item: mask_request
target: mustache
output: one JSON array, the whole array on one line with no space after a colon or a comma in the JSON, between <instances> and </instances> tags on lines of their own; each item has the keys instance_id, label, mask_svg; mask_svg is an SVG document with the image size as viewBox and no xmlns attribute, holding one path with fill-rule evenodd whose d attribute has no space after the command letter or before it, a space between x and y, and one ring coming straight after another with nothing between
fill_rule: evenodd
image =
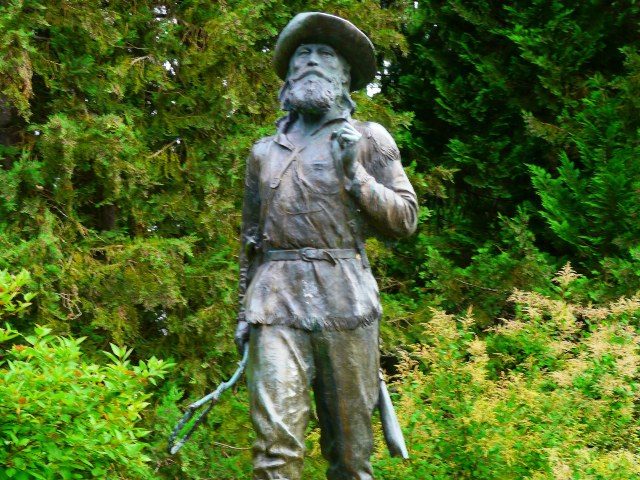
<instances>
[{"instance_id":1,"label":"mustache","mask_svg":"<svg viewBox=\"0 0 640 480\"><path fill-rule=\"evenodd\" d=\"M319 77L327 81L332 81L332 78L320 70L316 69L309 69L304 71L295 77L291 78L291 81L296 82L305 78L311 75L314 75Z\"/></svg>"}]
</instances>

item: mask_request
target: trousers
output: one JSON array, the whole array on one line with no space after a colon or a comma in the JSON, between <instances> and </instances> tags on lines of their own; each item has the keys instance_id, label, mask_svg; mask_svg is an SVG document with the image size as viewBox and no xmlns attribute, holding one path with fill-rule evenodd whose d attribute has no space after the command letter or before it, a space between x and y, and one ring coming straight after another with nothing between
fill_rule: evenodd
<instances>
[{"instance_id":1,"label":"trousers","mask_svg":"<svg viewBox=\"0 0 640 480\"><path fill-rule=\"evenodd\" d=\"M257 435L253 449L254 480L280 479L285 480L300 480L305 449L305 433L311 410L311 390L314 394L316 411L321 431L321 450L329 465L325 477L330 480L374 480L370 459L373 449L371 417L378 400L378 371L379 367L378 322L351 330L329 330L309 331L278 325L251 325L250 348L247 377L252 422Z\"/></svg>"}]
</instances>

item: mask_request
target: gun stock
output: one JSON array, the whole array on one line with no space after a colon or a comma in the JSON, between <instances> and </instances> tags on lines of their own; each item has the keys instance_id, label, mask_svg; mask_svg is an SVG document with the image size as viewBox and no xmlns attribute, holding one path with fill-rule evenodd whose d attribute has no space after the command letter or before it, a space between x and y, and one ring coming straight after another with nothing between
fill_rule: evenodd
<instances>
[{"instance_id":1,"label":"gun stock","mask_svg":"<svg viewBox=\"0 0 640 480\"><path fill-rule=\"evenodd\" d=\"M380 372L379 404L378 404L384 437L391 456L396 457L401 457L408 460L409 455L401 429L385 382L382 376L382 372Z\"/></svg>"}]
</instances>

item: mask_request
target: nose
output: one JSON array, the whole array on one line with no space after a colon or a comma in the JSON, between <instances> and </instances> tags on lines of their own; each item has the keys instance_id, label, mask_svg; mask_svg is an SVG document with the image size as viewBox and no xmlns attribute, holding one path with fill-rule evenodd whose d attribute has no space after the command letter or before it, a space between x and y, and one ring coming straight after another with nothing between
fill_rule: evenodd
<instances>
[{"instance_id":1,"label":"nose","mask_svg":"<svg viewBox=\"0 0 640 480\"><path fill-rule=\"evenodd\" d=\"M317 53L318 52L312 51L309 55L307 61L307 66L318 66L319 62L319 57Z\"/></svg>"}]
</instances>

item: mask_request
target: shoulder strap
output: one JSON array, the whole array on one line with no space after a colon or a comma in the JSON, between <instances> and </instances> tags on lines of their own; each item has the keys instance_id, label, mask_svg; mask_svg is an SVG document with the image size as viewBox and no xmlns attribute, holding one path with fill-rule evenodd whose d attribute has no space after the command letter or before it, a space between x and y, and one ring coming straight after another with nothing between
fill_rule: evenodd
<instances>
[{"instance_id":1,"label":"shoulder strap","mask_svg":"<svg viewBox=\"0 0 640 480\"><path fill-rule=\"evenodd\" d=\"M267 213L271 205L271 203L280 184L282 178L300 153L305 147L296 147L287 158L277 174L271 178L269 189L261 209L259 225L259 231L258 233L261 239L260 244L264 247L264 243L262 238L264 229L264 225Z\"/></svg>"}]
</instances>

